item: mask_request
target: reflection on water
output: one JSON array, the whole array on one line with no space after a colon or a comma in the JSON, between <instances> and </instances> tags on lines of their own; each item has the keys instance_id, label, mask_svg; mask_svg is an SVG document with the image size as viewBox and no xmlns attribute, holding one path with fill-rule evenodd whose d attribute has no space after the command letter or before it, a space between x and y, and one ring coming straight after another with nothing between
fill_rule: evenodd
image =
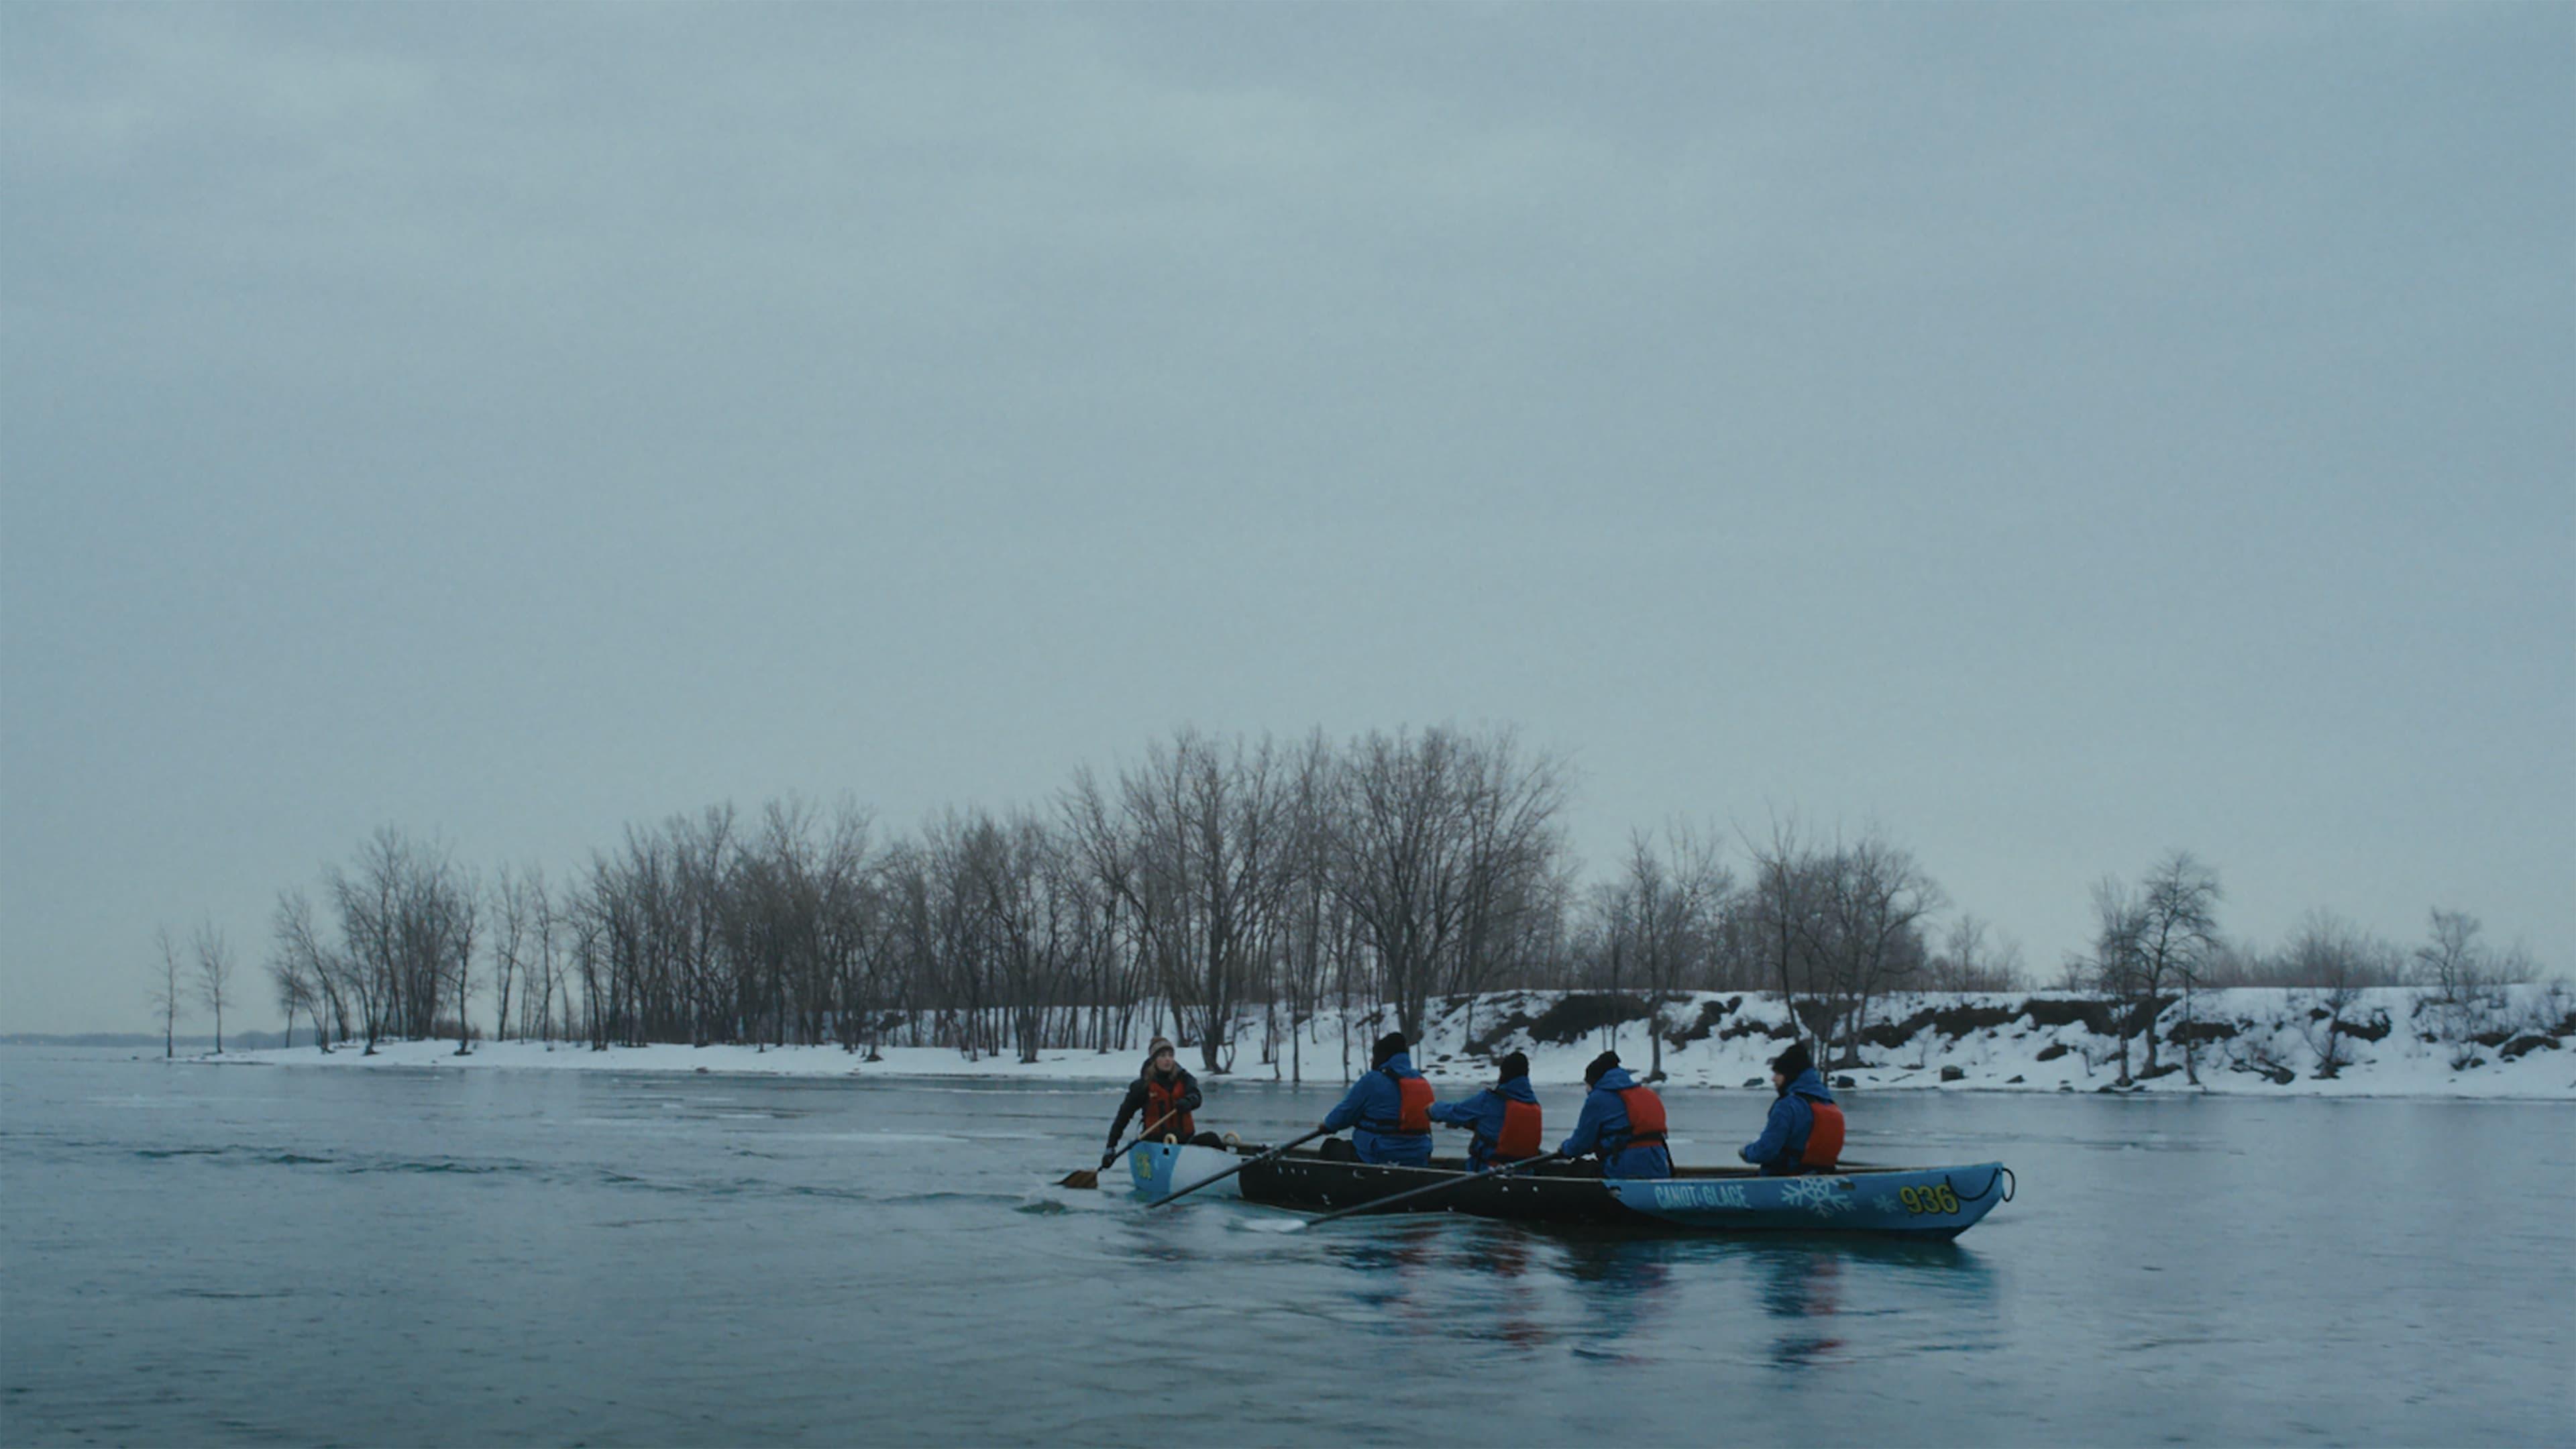
<instances>
[{"instance_id":1,"label":"reflection on water","mask_svg":"<svg viewBox=\"0 0 2576 1449\"><path fill-rule=\"evenodd\" d=\"M1443 1262L1448 1237L1439 1218L1409 1217L1373 1226L1368 1235L1335 1242L1327 1258L1354 1273L1352 1298L1373 1314L1382 1326L1418 1336L1442 1337L1450 1330L1445 1311L1448 1285Z\"/></svg>"},{"instance_id":2,"label":"reflection on water","mask_svg":"<svg viewBox=\"0 0 2576 1449\"><path fill-rule=\"evenodd\" d=\"M1793 1369L1845 1360L1853 1279L1900 1285L1907 1301L1939 1303L1941 1348L1974 1349L1994 1343L1994 1272L1977 1253L1953 1243L1781 1237L1730 1240L1623 1235L1594 1228L1561 1228L1428 1214L1371 1220L1306 1238L1341 1275L1342 1295L1361 1321L1384 1333L1484 1341L1527 1350L1565 1343L1590 1359L1629 1361L1669 1343L1676 1316L1756 1308L1773 1325L1762 1358L1774 1366ZM1186 1262L1189 1251L1146 1235L1135 1244L1140 1260ZM1684 1307L1685 1287L1716 1291L1715 1300ZM1236 1202L1232 1213L1265 1212Z\"/></svg>"},{"instance_id":3,"label":"reflection on water","mask_svg":"<svg viewBox=\"0 0 2576 1449\"><path fill-rule=\"evenodd\" d=\"M1776 1253L1765 1266L1765 1283L1762 1298L1766 1312L1783 1321L1772 1343L1771 1362L1782 1367L1804 1367L1832 1354L1844 1346L1844 1340L1833 1333L1829 1321L1840 1309L1842 1259L1832 1252L1808 1248L1791 1248Z\"/></svg>"},{"instance_id":4,"label":"reflection on water","mask_svg":"<svg viewBox=\"0 0 2576 1449\"><path fill-rule=\"evenodd\" d=\"M0 1126L0 1250L9 1253L0 1432L9 1442L311 1443L298 1392L327 1383L343 1435L368 1442L1129 1444L1180 1424L1285 1444L1447 1440L1504 1401L1512 1433L1539 1441L1912 1443L1926 1422L1973 1422L2001 1443L2099 1442L2124 1425L2172 1442L2555 1443L2576 1411L2564 1364L2576 1253L2562 1190L2576 1175L2576 1116L2563 1108L1911 1098L1868 1103L1876 1132L2009 1155L2024 1191L1961 1245L1824 1238L1645 1238L1428 1214L1281 1231L1298 1217L1212 1195L1153 1213L1127 1192L1061 1192L1052 1181L1097 1148L1105 1095L997 1086L955 1092L975 1126L915 1132L921 1084L695 1083L594 1074L291 1073L1 1057L9 1116ZM1285 1140L1338 1094L1225 1086L1245 1133ZM2460 1163L2439 1195L2382 1191L2432 1162ZM1815 1393L1818 1377L1866 1366L1870 1392ZM1167 1372L1138 1396L1140 1333Z\"/></svg>"},{"instance_id":5,"label":"reflection on water","mask_svg":"<svg viewBox=\"0 0 2576 1449\"><path fill-rule=\"evenodd\" d=\"M1674 1239L1618 1239L1586 1233L1564 1237L1558 1245L1567 1282L1576 1292L1592 1356L1625 1359L1632 1344L1642 1344L1664 1309L1672 1281L1668 1258Z\"/></svg>"}]
</instances>

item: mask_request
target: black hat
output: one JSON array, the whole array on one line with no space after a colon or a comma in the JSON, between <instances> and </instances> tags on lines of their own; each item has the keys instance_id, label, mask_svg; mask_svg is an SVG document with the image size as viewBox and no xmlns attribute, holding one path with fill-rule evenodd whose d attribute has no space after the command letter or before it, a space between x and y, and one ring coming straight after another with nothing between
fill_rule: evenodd
<instances>
[{"instance_id":1,"label":"black hat","mask_svg":"<svg viewBox=\"0 0 2576 1449\"><path fill-rule=\"evenodd\" d=\"M1507 1082L1517 1078L1526 1077L1530 1069L1525 1053L1515 1050L1502 1057L1498 1062L1499 1075L1498 1080Z\"/></svg>"},{"instance_id":2,"label":"black hat","mask_svg":"<svg viewBox=\"0 0 2576 1449\"><path fill-rule=\"evenodd\" d=\"M1604 1051L1589 1064L1585 1071L1585 1080L1588 1085L1596 1084L1608 1071L1621 1065L1621 1059L1615 1051Z\"/></svg>"},{"instance_id":3,"label":"black hat","mask_svg":"<svg viewBox=\"0 0 2576 1449\"><path fill-rule=\"evenodd\" d=\"M1401 1032L1391 1032L1378 1039L1372 1051L1372 1068L1382 1067L1393 1057L1406 1051L1408 1046L1407 1040Z\"/></svg>"},{"instance_id":4,"label":"black hat","mask_svg":"<svg viewBox=\"0 0 2576 1449\"><path fill-rule=\"evenodd\" d=\"M1796 1041L1771 1061L1773 1070L1783 1076L1793 1080L1801 1074L1813 1068L1813 1060L1804 1041Z\"/></svg>"}]
</instances>

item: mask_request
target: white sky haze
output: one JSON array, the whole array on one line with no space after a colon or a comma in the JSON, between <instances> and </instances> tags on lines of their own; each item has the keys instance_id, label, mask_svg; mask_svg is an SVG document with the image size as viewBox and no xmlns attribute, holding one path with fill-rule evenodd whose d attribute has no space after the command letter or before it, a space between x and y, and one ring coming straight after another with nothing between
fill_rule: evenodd
<instances>
[{"instance_id":1,"label":"white sky haze","mask_svg":"<svg viewBox=\"0 0 2576 1449\"><path fill-rule=\"evenodd\" d=\"M14 3L0 26L0 1030L143 1030L152 929L213 918L255 968L272 903L386 823L447 840L467 862L574 868L624 827L725 800L854 795L899 830L944 804L1033 802L1185 723L1228 734L1507 722L1581 766L1574 839L1595 862L1667 816L1882 826L2045 976L2086 937L2088 884L2186 846L2220 870L2230 933L2270 944L2320 908L2411 944L2432 905L2465 909L2563 971L2576 940L2576 6L84 6Z\"/></svg>"}]
</instances>

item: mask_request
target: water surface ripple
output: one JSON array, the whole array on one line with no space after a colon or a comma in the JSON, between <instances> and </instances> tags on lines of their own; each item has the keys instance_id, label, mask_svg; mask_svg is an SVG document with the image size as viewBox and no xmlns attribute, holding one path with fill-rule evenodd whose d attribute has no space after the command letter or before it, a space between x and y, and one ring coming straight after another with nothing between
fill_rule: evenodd
<instances>
[{"instance_id":1,"label":"water surface ripple","mask_svg":"<svg viewBox=\"0 0 2576 1449\"><path fill-rule=\"evenodd\" d=\"M1852 1103L1854 1158L2012 1163L2021 1195L1956 1244L1626 1239L1445 1218L1358 1219L1306 1234L1263 1230L1277 1215L1219 1200L1147 1216L1125 1194L1060 1192L1047 1183L1092 1161L1116 1096L1043 1085L175 1066L113 1052L0 1051L0 1187L7 1314L0 1316L0 1439L8 1443L701 1444L1575 1441L1932 1444L2549 1443L2576 1421L2576 1111L2560 1105L1893 1094ZM1225 1082L1212 1088L1209 1123L1273 1139L1317 1118L1337 1091ZM1758 1127L1764 1100L1749 1092L1672 1093L1678 1156L1715 1162ZM1551 1122L1571 1122L1574 1093L1542 1091Z\"/></svg>"}]
</instances>

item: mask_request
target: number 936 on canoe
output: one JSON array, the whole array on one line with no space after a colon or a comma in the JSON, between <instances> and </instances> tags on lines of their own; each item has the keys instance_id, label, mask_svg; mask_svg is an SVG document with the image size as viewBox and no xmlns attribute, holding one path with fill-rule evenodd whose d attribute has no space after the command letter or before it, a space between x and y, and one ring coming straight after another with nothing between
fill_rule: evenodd
<instances>
[{"instance_id":1,"label":"number 936 on canoe","mask_svg":"<svg viewBox=\"0 0 2576 1449\"><path fill-rule=\"evenodd\" d=\"M1961 1203L1952 1189L1945 1184L1917 1187L1906 1187L1899 1190L1897 1197L1909 1214L1957 1214L1961 1209Z\"/></svg>"}]
</instances>

